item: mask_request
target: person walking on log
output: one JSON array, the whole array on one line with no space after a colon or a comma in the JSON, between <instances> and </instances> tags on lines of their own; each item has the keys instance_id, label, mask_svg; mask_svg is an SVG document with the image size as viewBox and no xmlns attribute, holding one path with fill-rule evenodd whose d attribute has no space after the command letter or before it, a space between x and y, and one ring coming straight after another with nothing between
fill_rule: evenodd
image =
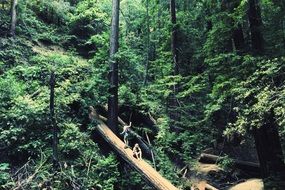
<instances>
[{"instance_id":1,"label":"person walking on log","mask_svg":"<svg viewBox=\"0 0 285 190\"><path fill-rule=\"evenodd\" d=\"M119 134L124 135L124 139L125 147L123 148L128 148L129 146L128 135L129 137L129 129L131 126L132 122L130 122L130 124L123 127L123 129L122 133Z\"/></svg>"}]
</instances>

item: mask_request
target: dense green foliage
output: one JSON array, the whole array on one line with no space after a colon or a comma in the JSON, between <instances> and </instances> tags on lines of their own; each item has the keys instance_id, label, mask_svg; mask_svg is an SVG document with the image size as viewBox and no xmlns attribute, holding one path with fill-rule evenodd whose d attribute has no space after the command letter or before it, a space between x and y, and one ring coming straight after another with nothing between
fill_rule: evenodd
<instances>
[{"instance_id":1,"label":"dense green foliage","mask_svg":"<svg viewBox=\"0 0 285 190\"><path fill-rule=\"evenodd\" d=\"M222 140L237 136L241 139L252 134L252 130L267 123L267 118L273 113L281 139L281 144L285 146L285 22L285 3L280 0L260 0L262 24L261 31L264 41L264 49L262 53L252 51L251 33L248 18L249 1L235 0L229 5L225 2L207 0L195 1L177 0L178 55L179 75L173 76L173 68L171 50L171 23L167 1L121 0L119 52L115 55L119 63L119 105L128 107L146 115L150 112L157 121L158 134L152 133L147 125L136 126L135 131L143 136L146 131L152 134L157 166L163 175L181 187L185 185L183 180L179 180L179 172L174 169L177 163L191 164L204 148L214 146ZM56 189L128 189L150 189L138 174L127 167L114 155L99 147L94 138L94 127L88 118L88 106L106 105L108 96L108 76L109 27L111 20L111 0L23 0L17 6L18 18L15 38L8 37L10 3L4 1L0 9L0 189L7 189L17 186L17 180L22 181L24 188L36 189L40 187L51 186ZM52 136L49 111L49 79L51 70L56 73L55 105L57 123L60 129L59 142L60 160L62 164L60 171L53 171L51 163L51 144ZM242 28L244 44L240 50L234 43L233 32L240 27ZM173 85L178 85L178 92L175 97L178 103L177 107L170 109L169 103L173 93ZM179 118L173 122L168 115L172 112L178 112ZM22 179L17 179L17 172L23 174ZM119 113L128 118L131 113ZM171 126L175 126L176 131L169 130ZM32 181L27 179L34 174Z\"/></svg>"}]
</instances>

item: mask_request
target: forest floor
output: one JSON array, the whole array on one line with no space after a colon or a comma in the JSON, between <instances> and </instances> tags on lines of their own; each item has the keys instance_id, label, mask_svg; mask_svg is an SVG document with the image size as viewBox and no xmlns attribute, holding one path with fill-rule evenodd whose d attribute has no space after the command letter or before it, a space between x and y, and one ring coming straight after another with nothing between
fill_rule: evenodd
<instances>
[{"instance_id":1,"label":"forest floor","mask_svg":"<svg viewBox=\"0 0 285 190\"><path fill-rule=\"evenodd\" d=\"M229 190L263 190L264 188L263 181L260 179L252 178L254 179L249 179L244 182L238 184L230 188Z\"/></svg>"},{"instance_id":2,"label":"forest floor","mask_svg":"<svg viewBox=\"0 0 285 190\"><path fill-rule=\"evenodd\" d=\"M196 168L195 169L196 174L195 176L191 176L188 179L192 185L192 189L195 190L202 190L209 189L211 188L206 188L207 184L209 184L214 187L220 190L263 190L264 188L263 182L261 179L257 178L244 178L236 179L236 181L228 181L224 180L228 177L227 175L223 170L223 169L216 164L210 164L198 163Z\"/></svg>"},{"instance_id":3,"label":"forest floor","mask_svg":"<svg viewBox=\"0 0 285 190\"><path fill-rule=\"evenodd\" d=\"M207 163L203 163L197 162L196 166L192 169L187 176L187 179L192 186L192 190L200 190L211 189L212 185L214 190L214 188L221 190L260 190L264 189L264 185L262 179L259 179L257 176L253 175L234 167L230 168L222 168L219 164L215 163L211 164ZM208 184L211 187L206 188Z\"/></svg>"}]
</instances>

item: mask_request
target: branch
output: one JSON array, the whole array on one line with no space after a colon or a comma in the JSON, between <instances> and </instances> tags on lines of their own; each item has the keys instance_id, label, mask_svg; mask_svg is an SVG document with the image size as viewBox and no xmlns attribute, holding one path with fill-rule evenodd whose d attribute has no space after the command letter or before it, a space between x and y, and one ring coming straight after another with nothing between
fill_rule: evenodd
<instances>
[{"instance_id":1,"label":"branch","mask_svg":"<svg viewBox=\"0 0 285 190\"><path fill-rule=\"evenodd\" d=\"M23 181L18 184L19 185L12 190L16 190L21 189L23 185L26 185L30 183L37 174L41 168L45 163L47 160L46 160L42 162L41 163L37 169L36 169L34 173L27 178L23 180ZM28 164L30 162L28 161L22 168Z\"/></svg>"}]
</instances>

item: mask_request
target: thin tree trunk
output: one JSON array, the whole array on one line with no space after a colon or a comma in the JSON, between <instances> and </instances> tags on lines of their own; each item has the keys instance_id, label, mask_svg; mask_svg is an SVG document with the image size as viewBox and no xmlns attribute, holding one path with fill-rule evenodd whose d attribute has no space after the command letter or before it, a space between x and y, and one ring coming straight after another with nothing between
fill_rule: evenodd
<instances>
[{"instance_id":1,"label":"thin tree trunk","mask_svg":"<svg viewBox=\"0 0 285 190\"><path fill-rule=\"evenodd\" d=\"M146 0L146 5L147 19L146 17L147 21L147 54L146 59L145 72L144 85L148 84L147 83L148 77L149 64L150 58L150 23L149 19L150 21L149 14L149 0Z\"/></svg>"},{"instance_id":2,"label":"thin tree trunk","mask_svg":"<svg viewBox=\"0 0 285 190\"><path fill-rule=\"evenodd\" d=\"M279 17L280 23L280 25L282 33L283 51L285 48L285 1L283 0L272 0L272 1L276 7L280 8L279 12L280 18Z\"/></svg>"},{"instance_id":3,"label":"thin tree trunk","mask_svg":"<svg viewBox=\"0 0 285 190\"><path fill-rule=\"evenodd\" d=\"M163 0L158 0L157 3L157 10L158 8L157 17L157 30L156 34L157 40L157 44L161 44L161 29L162 21L161 23L162 17L161 15L162 11L162 3L161 1ZM164 75L162 67L160 67L159 73L160 71L160 76L162 79Z\"/></svg>"},{"instance_id":4,"label":"thin tree trunk","mask_svg":"<svg viewBox=\"0 0 285 190\"><path fill-rule=\"evenodd\" d=\"M118 133L118 64L115 55L118 51L119 26L119 6L120 4L119 0L113 0L112 7L112 18L111 25L110 46L110 72L109 79L110 83L108 103L108 124L111 130L116 134Z\"/></svg>"},{"instance_id":5,"label":"thin tree trunk","mask_svg":"<svg viewBox=\"0 0 285 190\"><path fill-rule=\"evenodd\" d=\"M262 54L264 49L264 43L263 36L261 31L262 23L261 14L259 5L258 0L249 0L249 4L248 17L250 25L251 37L251 44L252 52L256 54Z\"/></svg>"},{"instance_id":6,"label":"thin tree trunk","mask_svg":"<svg viewBox=\"0 0 285 190\"><path fill-rule=\"evenodd\" d=\"M179 74L178 57L177 44L177 28L176 13L176 9L175 0L170 0L170 11L172 27L171 42L171 47L173 62L173 75L175 75L175 76ZM176 97L178 90L177 84L174 84L173 87L173 92L170 96L169 109L170 107L169 114L171 120L172 120L170 129L173 131L179 132L176 130L175 129L174 122L178 120L179 116L177 111L175 110L178 106L178 103Z\"/></svg>"},{"instance_id":7,"label":"thin tree trunk","mask_svg":"<svg viewBox=\"0 0 285 190\"><path fill-rule=\"evenodd\" d=\"M55 85L55 75L53 71L51 72L50 81L50 117L51 123L53 130L52 151L53 149L53 166L56 168L58 165L58 128L56 122L54 109L55 105L54 100L55 95L54 91Z\"/></svg>"},{"instance_id":8,"label":"thin tree trunk","mask_svg":"<svg viewBox=\"0 0 285 190\"><path fill-rule=\"evenodd\" d=\"M154 167L156 170L156 164L154 154L152 150L151 151L151 155ZM145 133L149 146L152 146L148 135L146 131Z\"/></svg>"},{"instance_id":9,"label":"thin tree trunk","mask_svg":"<svg viewBox=\"0 0 285 190\"><path fill-rule=\"evenodd\" d=\"M13 37L15 37L16 24L17 20L17 10L16 12L17 2L18 4L17 0L13 0L12 2L11 9L11 22L10 31L10 35Z\"/></svg>"},{"instance_id":10,"label":"thin tree trunk","mask_svg":"<svg viewBox=\"0 0 285 190\"><path fill-rule=\"evenodd\" d=\"M285 49L285 17L284 15L284 20L282 22L282 31L283 45L283 49Z\"/></svg>"},{"instance_id":11,"label":"thin tree trunk","mask_svg":"<svg viewBox=\"0 0 285 190\"><path fill-rule=\"evenodd\" d=\"M170 10L171 16L172 30L171 47L173 59L174 69L174 75L178 75L179 74L178 59L177 42L177 28L176 13L176 9L175 0L170 0ZM174 89L175 93L177 91L176 87L174 87L175 91Z\"/></svg>"}]
</instances>

